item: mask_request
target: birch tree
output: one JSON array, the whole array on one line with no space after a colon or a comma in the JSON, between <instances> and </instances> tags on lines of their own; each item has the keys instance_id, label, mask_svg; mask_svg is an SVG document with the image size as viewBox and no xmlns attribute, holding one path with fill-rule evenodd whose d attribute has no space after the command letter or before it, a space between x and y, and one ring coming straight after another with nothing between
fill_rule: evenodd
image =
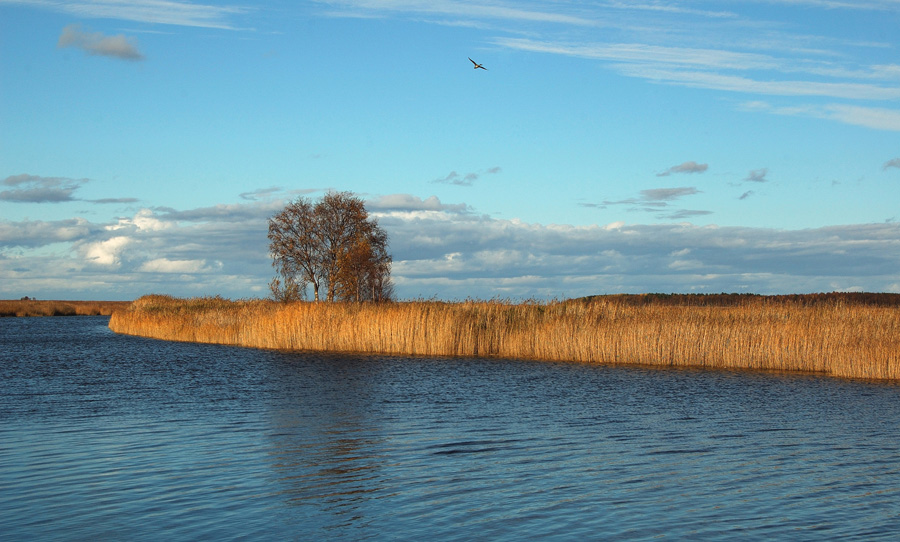
<instances>
[{"instance_id":1,"label":"birch tree","mask_svg":"<svg viewBox=\"0 0 900 542\"><path fill-rule=\"evenodd\" d=\"M319 301L323 289L327 300L376 301L390 300L393 295L390 273L391 257L387 250L388 236L369 215L361 199L348 192L330 192L316 203L304 198L299 198L269 220L270 252L277 275L269 285L276 300L290 300L300 297L311 285L315 301Z\"/></svg>"}]
</instances>

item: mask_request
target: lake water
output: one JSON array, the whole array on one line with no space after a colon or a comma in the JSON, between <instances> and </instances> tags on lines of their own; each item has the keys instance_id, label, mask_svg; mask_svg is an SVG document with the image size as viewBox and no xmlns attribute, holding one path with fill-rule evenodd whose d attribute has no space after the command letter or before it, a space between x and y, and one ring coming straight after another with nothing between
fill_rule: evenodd
<instances>
[{"instance_id":1,"label":"lake water","mask_svg":"<svg viewBox=\"0 0 900 542\"><path fill-rule=\"evenodd\" d=\"M355 540L541 540L630 539L751 540L894 539L900 529L900 385L765 373L651 369L500 360L339 356L164 342L112 334L106 317L0 318L0 531L4 540L184 540L190 539Z\"/></svg>"}]
</instances>

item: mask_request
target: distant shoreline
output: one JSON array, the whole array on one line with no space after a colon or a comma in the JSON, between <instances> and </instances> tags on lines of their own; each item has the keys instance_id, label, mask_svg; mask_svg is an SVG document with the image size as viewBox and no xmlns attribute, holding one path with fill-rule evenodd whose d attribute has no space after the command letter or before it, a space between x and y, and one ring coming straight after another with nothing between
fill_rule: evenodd
<instances>
[{"instance_id":1,"label":"distant shoreline","mask_svg":"<svg viewBox=\"0 0 900 542\"><path fill-rule=\"evenodd\" d=\"M767 370L818 373L837 377L900 380L900 294L846 294L840 293L793 296L760 296L729 294L679 296L661 295L600 296L557 302L510 303L501 301L354 303L280 303L264 300L232 301L220 298L177 299L167 296L145 296L111 317L109 326L114 332L166 340L289 350L393 355L497 358L592 363L610 365L645 365Z\"/></svg>"},{"instance_id":2,"label":"distant shoreline","mask_svg":"<svg viewBox=\"0 0 900 542\"><path fill-rule=\"evenodd\" d=\"M0 300L0 317L30 317L53 316L111 315L115 310L123 310L131 305L132 301L74 301L52 300L19 299L21 300Z\"/></svg>"}]
</instances>

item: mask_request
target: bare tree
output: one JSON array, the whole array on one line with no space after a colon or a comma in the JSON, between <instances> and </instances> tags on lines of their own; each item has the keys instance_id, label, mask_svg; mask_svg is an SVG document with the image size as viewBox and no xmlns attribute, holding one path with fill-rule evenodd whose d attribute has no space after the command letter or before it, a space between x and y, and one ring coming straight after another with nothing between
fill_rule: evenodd
<instances>
[{"instance_id":1,"label":"bare tree","mask_svg":"<svg viewBox=\"0 0 900 542\"><path fill-rule=\"evenodd\" d=\"M370 218L361 199L348 192L330 192L315 204L304 198L299 198L269 220L270 250L278 275L270 285L275 299L284 300L295 299L306 290L307 285L313 286L314 300L319 301L321 286L326 287L326 300L382 301L392 299L393 289L390 277L391 256L387 253L388 238L375 219Z\"/></svg>"},{"instance_id":2,"label":"bare tree","mask_svg":"<svg viewBox=\"0 0 900 542\"><path fill-rule=\"evenodd\" d=\"M277 300L290 300L290 296L285 296L282 288L297 284L297 290L305 290L307 284L313 285L314 299L319 301L319 290L323 274L323 265L319 237L319 227L315 212L315 208L310 201L304 198L298 198L279 213L270 219L268 237L270 241L270 252L273 258L273 265L277 270L280 277L284 279L283 284L277 276L270 285Z\"/></svg>"}]
</instances>

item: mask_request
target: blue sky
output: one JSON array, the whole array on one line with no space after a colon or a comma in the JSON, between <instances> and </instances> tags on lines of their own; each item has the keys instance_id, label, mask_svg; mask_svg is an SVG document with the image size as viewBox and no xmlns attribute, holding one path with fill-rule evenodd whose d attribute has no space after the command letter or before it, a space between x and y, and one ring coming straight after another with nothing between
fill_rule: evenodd
<instances>
[{"instance_id":1,"label":"blue sky","mask_svg":"<svg viewBox=\"0 0 900 542\"><path fill-rule=\"evenodd\" d=\"M129 299L148 293L265 297L271 273L265 221L294 197L319 197L330 189L356 192L390 236L397 293L403 298L559 298L618 292L711 292L798 293L839 290L900 291L900 0L540 1L415 0L220 2L141 0L0 0L0 298ZM473 69L469 56L488 70Z\"/></svg>"}]
</instances>

